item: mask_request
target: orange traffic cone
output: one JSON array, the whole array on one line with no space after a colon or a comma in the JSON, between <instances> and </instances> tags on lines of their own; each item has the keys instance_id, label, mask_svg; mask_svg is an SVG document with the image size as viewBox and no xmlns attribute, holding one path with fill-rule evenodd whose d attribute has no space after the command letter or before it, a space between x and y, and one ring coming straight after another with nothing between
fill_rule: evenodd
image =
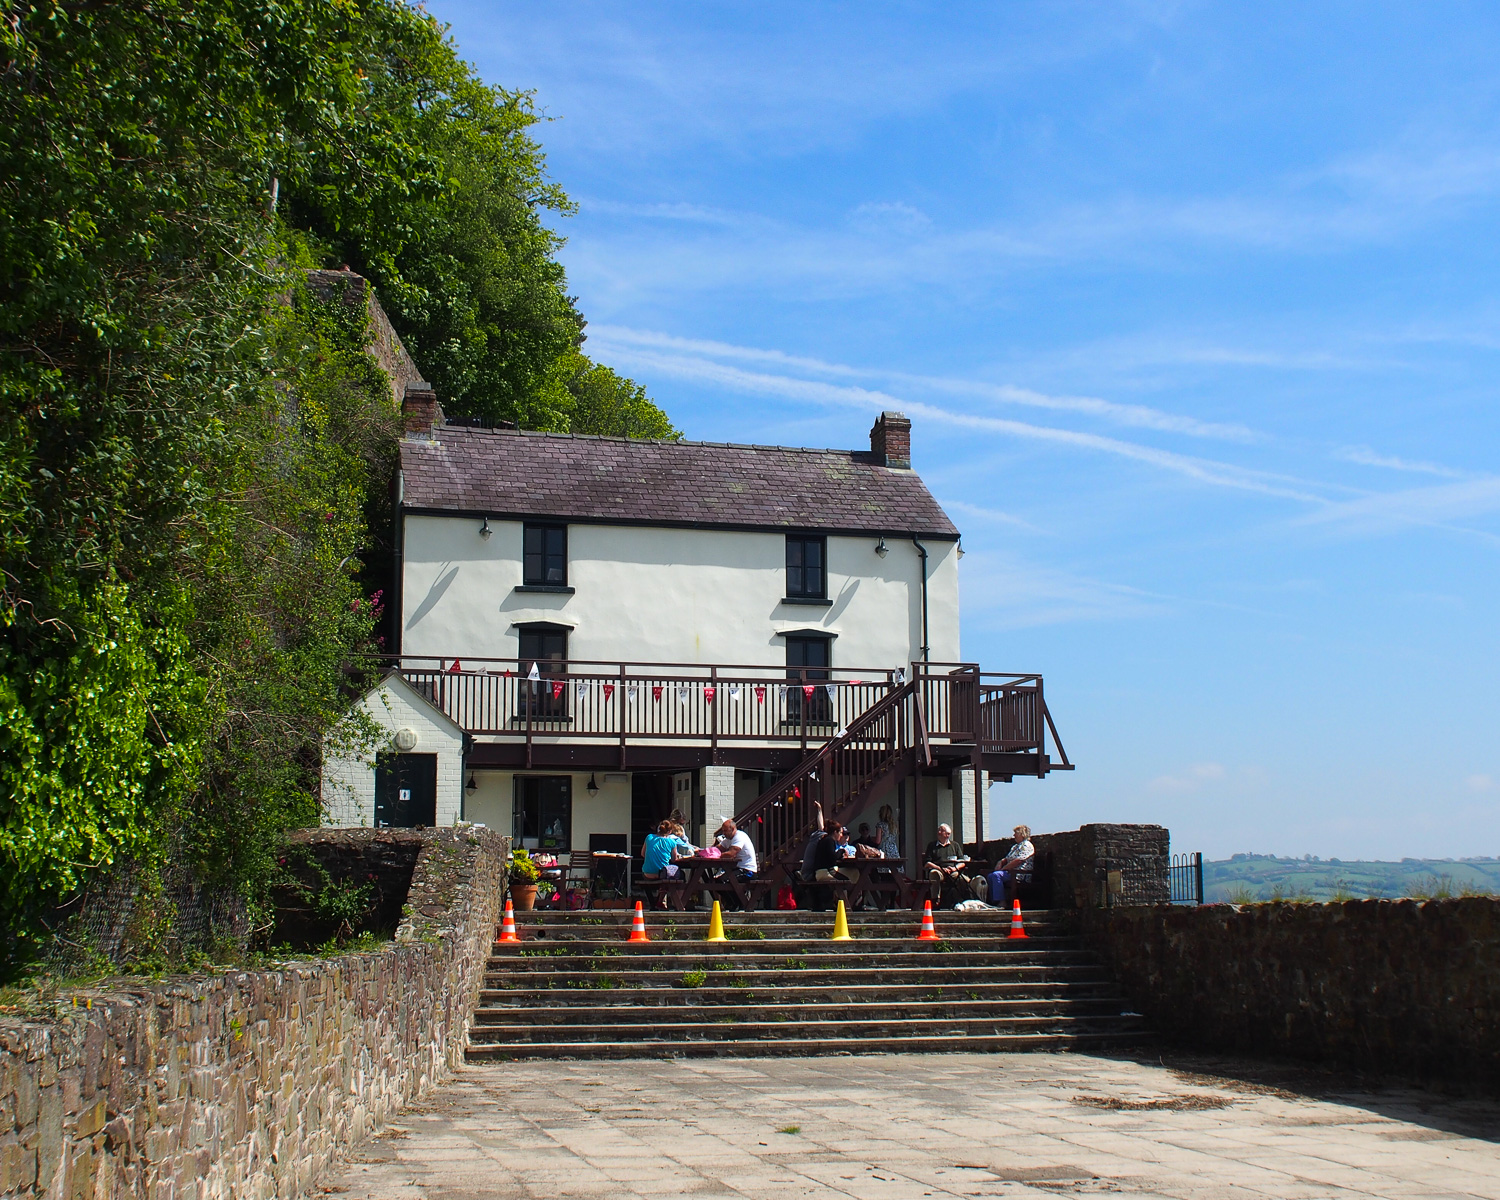
<instances>
[{"instance_id":1,"label":"orange traffic cone","mask_svg":"<svg viewBox=\"0 0 1500 1200\"><path fill-rule=\"evenodd\" d=\"M920 941L934 941L941 940L935 929L931 899L924 901L924 913L921 928L916 939Z\"/></svg>"},{"instance_id":2,"label":"orange traffic cone","mask_svg":"<svg viewBox=\"0 0 1500 1200\"><path fill-rule=\"evenodd\" d=\"M1014 900L1012 924L1008 937L1010 939L1023 939L1028 937L1023 926L1021 904L1018 898Z\"/></svg>"},{"instance_id":3,"label":"orange traffic cone","mask_svg":"<svg viewBox=\"0 0 1500 1200\"><path fill-rule=\"evenodd\" d=\"M636 901L633 928L630 937L626 940L630 943L648 943L650 940L645 927L642 902Z\"/></svg>"},{"instance_id":4,"label":"orange traffic cone","mask_svg":"<svg viewBox=\"0 0 1500 1200\"><path fill-rule=\"evenodd\" d=\"M517 943L521 940L517 934L512 899L506 898L502 929L499 939L499 943Z\"/></svg>"}]
</instances>

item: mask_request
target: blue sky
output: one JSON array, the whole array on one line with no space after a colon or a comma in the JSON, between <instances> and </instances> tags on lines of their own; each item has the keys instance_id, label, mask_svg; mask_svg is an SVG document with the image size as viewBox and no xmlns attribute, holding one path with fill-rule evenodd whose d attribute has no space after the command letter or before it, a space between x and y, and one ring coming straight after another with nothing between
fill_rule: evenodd
<instances>
[{"instance_id":1,"label":"blue sky","mask_svg":"<svg viewBox=\"0 0 1500 1200\"><path fill-rule=\"evenodd\" d=\"M857 447L881 407L911 414L916 465L963 530L964 653L989 669L1039 671L1076 773L993 788L993 819L1055 830L1094 820L1157 821L1172 828L1174 850L1375 857L1500 855L1497 586L1500 582L1500 295L1500 7L1475 4L693 4L429 3L488 82L536 90L551 173L579 203L562 257L590 324L588 352L642 381L690 438Z\"/></svg>"}]
</instances>

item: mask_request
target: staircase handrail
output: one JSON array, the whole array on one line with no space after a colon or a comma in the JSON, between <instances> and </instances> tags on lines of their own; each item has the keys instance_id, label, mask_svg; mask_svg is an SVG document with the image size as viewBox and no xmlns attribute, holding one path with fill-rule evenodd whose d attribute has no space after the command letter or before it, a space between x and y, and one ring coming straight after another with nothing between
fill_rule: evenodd
<instances>
[{"instance_id":1,"label":"staircase handrail","mask_svg":"<svg viewBox=\"0 0 1500 1200\"><path fill-rule=\"evenodd\" d=\"M761 817L775 805L782 804L805 793L805 787L820 766L830 763L835 753L867 736L871 728L883 719L892 718L899 733L891 737L889 749L881 762L887 764L910 750L903 723L895 720L899 709L908 700L917 695L919 681L912 679L899 686L862 714L844 730L809 754L735 817L736 823L743 827ZM811 829L813 823L810 819L788 834L781 845L761 852L772 854L780 852L787 844L796 843Z\"/></svg>"}]
</instances>

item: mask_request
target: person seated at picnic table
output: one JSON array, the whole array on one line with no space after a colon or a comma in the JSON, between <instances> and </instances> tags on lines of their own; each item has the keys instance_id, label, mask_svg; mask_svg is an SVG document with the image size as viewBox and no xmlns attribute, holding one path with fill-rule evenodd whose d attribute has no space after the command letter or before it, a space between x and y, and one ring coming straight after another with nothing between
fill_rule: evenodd
<instances>
[{"instance_id":1,"label":"person seated at picnic table","mask_svg":"<svg viewBox=\"0 0 1500 1200\"><path fill-rule=\"evenodd\" d=\"M849 846L847 829L838 822L831 822L826 826L825 835L817 841L813 856L813 878L821 883L850 881L856 877L854 872L840 865L843 860L853 857L853 848Z\"/></svg>"},{"instance_id":2,"label":"person seated at picnic table","mask_svg":"<svg viewBox=\"0 0 1500 1200\"><path fill-rule=\"evenodd\" d=\"M928 879L941 881L942 887L939 904L950 903L949 897L960 892L982 899L987 887L983 877L971 877L968 870L969 860L958 843L953 842L951 826L940 823L936 840L928 844L924 857L924 873Z\"/></svg>"},{"instance_id":3,"label":"person seated at picnic table","mask_svg":"<svg viewBox=\"0 0 1500 1200\"><path fill-rule=\"evenodd\" d=\"M655 832L647 835L643 844L643 861L641 877L645 879L657 879L673 873L667 869L677 858L686 856L692 849L678 836L670 820L663 820L658 825Z\"/></svg>"},{"instance_id":4,"label":"person seated at picnic table","mask_svg":"<svg viewBox=\"0 0 1500 1200\"><path fill-rule=\"evenodd\" d=\"M1016 898L1018 884L1031 882L1034 857L1034 848L1029 836L1029 826L1019 824L1013 831L1014 841L1004 858L989 875L989 903L1002 907L1009 906Z\"/></svg>"},{"instance_id":5,"label":"person seated at picnic table","mask_svg":"<svg viewBox=\"0 0 1500 1200\"><path fill-rule=\"evenodd\" d=\"M868 822L862 822L859 827L858 835L852 840L855 845L869 846L873 848L878 848L878 841L872 832Z\"/></svg>"},{"instance_id":6,"label":"person seated at picnic table","mask_svg":"<svg viewBox=\"0 0 1500 1200\"><path fill-rule=\"evenodd\" d=\"M737 870L742 878L756 874L758 864L753 843L748 835L738 828L733 819L725 819L715 835L715 842L727 867Z\"/></svg>"}]
</instances>

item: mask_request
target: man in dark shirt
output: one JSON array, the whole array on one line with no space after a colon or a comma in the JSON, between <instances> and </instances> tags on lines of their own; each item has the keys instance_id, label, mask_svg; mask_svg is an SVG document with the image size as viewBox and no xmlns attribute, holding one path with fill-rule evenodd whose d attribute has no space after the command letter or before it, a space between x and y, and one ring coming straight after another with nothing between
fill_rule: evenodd
<instances>
[{"instance_id":1,"label":"man in dark shirt","mask_svg":"<svg viewBox=\"0 0 1500 1200\"><path fill-rule=\"evenodd\" d=\"M939 904L952 904L954 895L965 899L978 894L968 872L969 859L963 852L961 845L953 841L951 827L942 823L938 828L938 835L936 840L928 844L924 857L924 868L927 878L939 881L942 885Z\"/></svg>"}]
</instances>

